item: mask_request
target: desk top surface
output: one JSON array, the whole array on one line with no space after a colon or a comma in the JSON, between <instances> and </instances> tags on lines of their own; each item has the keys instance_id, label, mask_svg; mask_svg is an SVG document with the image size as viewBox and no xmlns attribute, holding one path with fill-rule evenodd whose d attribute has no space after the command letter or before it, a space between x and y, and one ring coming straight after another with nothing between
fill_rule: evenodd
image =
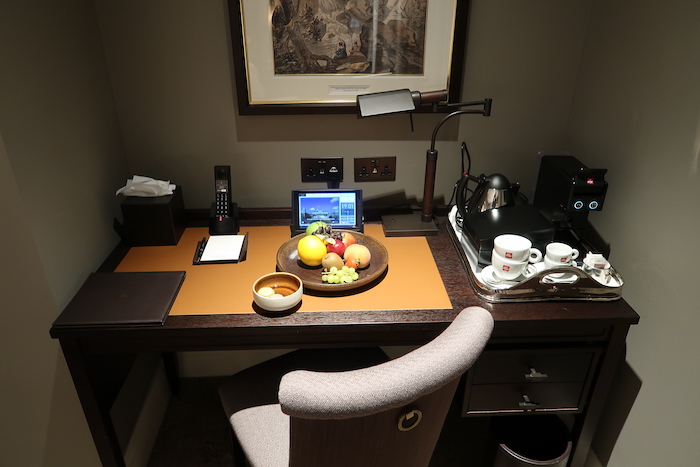
<instances>
[{"instance_id":1,"label":"desk top surface","mask_svg":"<svg viewBox=\"0 0 700 467\"><path fill-rule=\"evenodd\" d=\"M252 303L252 285L259 276L275 271L277 251L290 237L289 226L253 226L244 228L241 232L248 234L248 252L246 261L229 264L192 264L193 255L199 240L208 235L207 228L188 228L176 246L133 247L114 271L119 272L175 271L183 269L187 273L185 281L168 316L228 314L264 312ZM383 244L388 253L388 267L386 273L365 287L345 293L321 292L305 289L299 312L368 311L415 309L432 310L453 308L426 239L422 237L384 237L382 227L377 224L366 225L365 234Z\"/></svg>"},{"instance_id":2,"label":"desk top surface","mask_svg":"<svg viewBox=\"0 0 700 467\"><path fill-rule=\"evenodd\" d=\"M639 315L622 299L609 302L563 301L525 303L488 303L474 293L451 238L445 229L448 223L441 217L439 224L440 230L437 236L426 238L451 306L444 308L362 309L294 313L286 316L270 317L255 313L219 314L169 316L163 326L135 328L126 327L85 330L52 328L51 334L53 338L108 339L143 339L142 346L147 347L156 338L163 339L158 348L168 347L169 339L177 340L177 348L189 347L182 341L192 336L192 348L199 348L198 342L206 339L208 347L227 348L233 340L240 347L255 347L259 344L266 345L322 344L329 342L374 343L391 331L392 341L400 344L424 341L426 337L437 335L465 307L475 305L481 306L490 311L496 322L495 336L510 333L512 329L525 330L526 335L545 335L565 327L581 335L597 333L606 326L617 325L628 326L639 322ZM118 264L125 253L117 248L114 255L119 257L119 261L109 260L104 264Z\"/></svg>"}]
</instances>

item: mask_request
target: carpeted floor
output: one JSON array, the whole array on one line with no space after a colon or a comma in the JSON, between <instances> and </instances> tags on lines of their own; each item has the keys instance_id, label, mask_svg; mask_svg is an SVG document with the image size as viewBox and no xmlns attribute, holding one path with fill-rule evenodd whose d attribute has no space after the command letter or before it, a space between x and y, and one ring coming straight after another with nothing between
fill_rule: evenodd
<instances>
[{"instance_id":1,"label":"carpeted floor","mask_svg":"<svg viewBox=\"0 0 700 467\"><path fill-rule=\"evenodd\" d=\"M231 467L233 463L231 455L227 423L220 404L217 389L222 378L187 378L182 380L181 393L172 397L149 462L149 467ZM430 467L457 467L468 466L473 467L486 466L491 462L485 458L484 449L488 442L489 418L462 418L459 414L461 399L458 395L449 414L431 462Z\"/></svg>"},{"instance_id":2,"label":"carpeted floor","mask_svg":"<svg viewBox=\"0 0 700 467\"><path fill-rule=\"evenodd\" d=\"M229 467L233 466L227 422L220 403L217 388L221 378L182 378L180 394L172 395L149 461L148 467L215 467L224 466Z\"/></svg>"}]
</instances>

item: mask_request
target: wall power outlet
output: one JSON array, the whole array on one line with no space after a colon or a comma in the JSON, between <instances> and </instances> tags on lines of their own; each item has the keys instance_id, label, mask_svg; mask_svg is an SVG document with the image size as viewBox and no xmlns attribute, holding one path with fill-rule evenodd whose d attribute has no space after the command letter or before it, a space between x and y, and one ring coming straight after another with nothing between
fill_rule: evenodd
<instances>
[{"instance_id":1,"label":"wall power outlet","mask_svg":"<svg viewBox=\"0 0 700 467\"><path fill-rule=\"evenodd\" d=\"M334 157L330 158L301 158L301 182L319 182L338 183L343 181L343 157Z\"/></svg>"},{"instance_id":2,"label":"wall power outlet","mask_svg":"<svg viewBox=\"0 0 700 467\"><path fill-rule=\"evenodd\" d=\"M396 181L396 156L380 157L354 158L354 178L355 182L384 181Z\"/></svg>"}]
</instances>

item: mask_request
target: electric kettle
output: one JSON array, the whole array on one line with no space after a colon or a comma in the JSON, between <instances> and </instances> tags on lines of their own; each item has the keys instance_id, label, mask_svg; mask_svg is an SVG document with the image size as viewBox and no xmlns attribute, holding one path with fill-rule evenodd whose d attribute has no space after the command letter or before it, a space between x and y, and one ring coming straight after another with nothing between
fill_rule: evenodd
<instances>
[{"instance_id":1,"label":"electric kettle","mask_svg":"<svg viewBox=\"0 0 700 467\"><path fill-rule=\"evenodd\" d=\"M496 173L489 176L481 175L477 177L466 174L460 179L457 188L456 200L459 212L462 218L466 217L466 213L478 213L505 206L514 206L517 193L519 189L519 183L511 184L506 177L501 174ZM466 196L466 189L468 181L476 181L478 184L471 197L467 201Z\"/></svg>"}]
</instances>

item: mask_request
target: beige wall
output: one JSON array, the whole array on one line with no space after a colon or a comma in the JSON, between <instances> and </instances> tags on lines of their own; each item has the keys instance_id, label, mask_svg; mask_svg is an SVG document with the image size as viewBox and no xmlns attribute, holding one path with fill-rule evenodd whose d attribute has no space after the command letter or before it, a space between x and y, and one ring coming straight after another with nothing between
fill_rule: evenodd
<instances>
[{"instance_id":1,"label":"beige wall","mask_svg":"<svg viewBox=\"0 0 700 467\"><path fill-rule=\"evenodd\" d=\"M97 0L97 7L130 169L135 173L173 180L184 186L185 204L191 208L207 207L210 202L213 164L232 165L235 200L243 207L289 206L291 189L300 187L300 157L344 156L346 177L342 186L362 188L368 198L403 190L410 196L422 197L423 173L429 136L437 119L433 116L416 116L416 135L412 135L406 115L359 120L353 115L309 116L238 117L234 105L233 71L230 64L225 0L198 2L183 0L150 2ZM486 118L474 116L459 117L459 137L468 141L475 171L500 172L529 185L533 182L538 149L561 149L573 86L591 0L561 1L547 0L534 2L473 1L463 96L464 100L494 98L493 116ZM355 183L351 175L352 157L397 155L397 182ZM437 143L440 156L435 194L448 196L460 175L460 144L454 139Z\"/></svg>"},{"instance_id":2,"label":"beige wall","mask_svg":"<svg viewBox=\"0 0 700 467\"><path fill-rule=\"evenodd\" d=\"M0 351L2 356L0 374L0 464L18 466L98 466L98 458L58 343L48 337L51 324L91 271L95 270L118 240L111 227L116 205L112 190L128 175L94 7L90 0L24 2L12 0L0 4L0 184L0 247L3 259L0 268Z\"/></svg>"},{"instance_id":3,"label":"beige wall","mask_svg":"<svg viewBox=\"0 0 700 467\"><path fill-rule=\"evenodd\" d=\"M0 334L0 352L2 356L0 367L0 412L3 418L0 424L0 457L11 465L39 466L46 465L70 465L73 461L88 465L97 465L96 453L88 441L89 433L66 366L57 344L49 339L48 330L57 315L57 308L44 273L42 263L5 148L5 144L0 134L0 210L3 220L0 226L0 249L4 263L0 270L0 291L3 325ZM60 446L74 446L70 452L63 450Z\"/></svg>"},{"instance_id":4,"label":"beige wall","mask_svg":"<svg viewBox=\"0 0 700 467\"><path fill-rule=\"evenodd\" d=\"M610 467L695 465L698 461L694 448L700 431L700 409L695 403L700 387L700 373L697 368L700 345L697 335L700 324L697 300L697 280L691 266L700 263L700 252L696 247L700 225L700 52L700 3L693 1L660 2L628 0L595 0L592 12L568 130L569 149L594 165L608 168L609 190L604 210L591 218L604 237L611 242L613 263L627 281L623 294L641 316L641 323L632 329L628 341L628 360L642 381L641 390L610 459Z\"/></svg>"},{"instance_id":5,"label":"beige wall","mask_svg":"<svg viewBox=\"0 0 700 467\"><path fill-rule=\"evenodd\" d=\"M109 234L117 203L112 191L124 183L127 172L114 102L92 2L88 0L70 0L63 3L10 1L3 2L2 33L3 72L0 77L2 103L0 121L9 157L22 198L30 215L27 219L32 229L53 294L59 303L66 303L79 282L64 270L66 263L83 271L95 263L94 252L111 249L116 237ZM84 236L79 232L92 232Z\"/></svg>"},{"instance_id":6,"label":"beige wall","mask_svg":"<svg viewBox=\"0 0 700 467\"><path fill-rule=\"evenodd\" d=\"M291 188L300 187L299 157L344 156L348 174L352 156L399 156L396 183L355 184L348 175L342 186L363 188L369 197L400 191L420 197L426 140L436 118L419 115L414 136L408 133L408 120L400 116L358 121L354 116L240 117L235 110L224 0L95 1L77 0L30 2L11 0L0 6L0 135L0 169L3 263L1 267L2 316L10 325L2 327L2 411L0 457L17 465L97 465L97 459L58 345L47 336L51 322L116 241L110 222L120 213L113 192L133 173L169 179L183 186L187 208L205 208L210 201L212 165L227 164L234 168L234 197L242 207L287 206ZM699 324L691 298L692 280L676 273L674 248L656 246L673 234L671 246L691 242L698 227L698 62L697 1L675 1L660 8L648 1L472 0L463 99L494 98L492 117L465 116L440 142L436 193L448 196L459 175L459 141L468 141L475 172L502 172L532 194L537 166L536 151L570 150L589 165L609 168L610 191L605 209L592 220L613 246L613 261L627 280L624 295L642 314L642 323L631 332L628 359L645 383L609 464L627 466L685 465L693 457L691 434L698 432L698 414L694 402L700 385L691 365L699 350L691 331ZM206 358L190 367L226 368Z\"/></svg>"}]
</instances>

